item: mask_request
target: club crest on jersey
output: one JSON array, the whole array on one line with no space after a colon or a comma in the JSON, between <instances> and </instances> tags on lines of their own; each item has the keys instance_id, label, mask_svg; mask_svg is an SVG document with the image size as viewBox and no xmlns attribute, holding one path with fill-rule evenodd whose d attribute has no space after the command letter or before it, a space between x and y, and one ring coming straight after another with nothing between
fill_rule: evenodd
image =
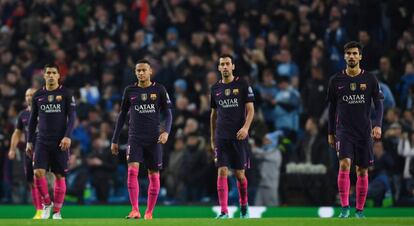
<instances>
[{"instance_id":1,"label":"club crest on jersey","mask_svg":"<svg viewBox=\"0 0 414 226\"><path fill-rule=\"evenodd\" d=\"M157 99L157 95L154 93L155 94L150 94L150 99L153 100L153 101Z\"/></svg>"},{"instance_id":2,"label":"club crest on jersey","mask_svg":"<svg viewBox=\"0 0 414 226\"><path fill-rule=\"evenodd\" d=\"M365 91L367 87L367 85L363 83L364 84L360 84L360 89L363 91Z\"/></svg>"},{"instance_id":3,"label":"club crest on jersey","mask_svg":"<svg viewBox=\"0 0 414 226\"><path fill-rule=\"evenodd\" d=\"M147 99L147 95L148 94L145 93L141 94L141 99L142 101L146 101Z\"/></svg>"},{"instance_id":4,"label":"club crest on jersey","mask_svg":"<svg viewBox=\"0 0 414 226\"><path fill-rule=\"evenodd\" d=\"M239 93L239 89L233 89L233 93L234 95L238 95Z\"/></svg>"},{"instance_id":5,"label":"club crest on jersey","mask_svg":"<svg viewBox=\"0 0 414 226\"><path fill-rule=\"evenodd\" d=\"M356 83L350 83L350 89L351 91L355 91L357 86Z\"/></svg>"},{"instance_id":6,"label":"club crest on jersey","mask_svg":"<svg viewBox=\"0 0 414 226\"><path fill-rule=\"evenodd\" d=\"M228 96L231 94L231 90L229 89L225 89L225 95Z\"/></svg>"},{"instance_id":7,"label":"club crest on jersey","mask_svg":"<svg viewBox=\"0 0 414 226\"><path fill-rule=\"evenodd\" d=\"M48 102L52 102L54 100L54 96L52 95L48 95Z\"/></svg>"},{"instance_id":8,"label":"club crest on jersey","mask_svg":"<svg viewBox=\"0 0 414 226\"><path fill-rule=\"evenodd\" d=\"M60 102L62 100L62 96L61 95L57 95L59 96L56 96L56 101Z\"/></svg>"}]
</instances>

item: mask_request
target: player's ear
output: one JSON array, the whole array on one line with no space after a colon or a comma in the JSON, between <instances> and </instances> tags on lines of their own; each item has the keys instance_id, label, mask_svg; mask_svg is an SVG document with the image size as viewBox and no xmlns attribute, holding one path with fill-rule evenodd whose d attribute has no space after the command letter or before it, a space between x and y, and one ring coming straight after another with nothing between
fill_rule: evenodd
<instances>
[{"instance_id":1,"label":"player's ear","mask_svg":"<svg viewBox=\"0 0 414 226\"><path fill-rule=\"evenodd\" d=\"M235 70L235 65L236 64L232 63L232 70Z\"/></svg>"}]
</instances>

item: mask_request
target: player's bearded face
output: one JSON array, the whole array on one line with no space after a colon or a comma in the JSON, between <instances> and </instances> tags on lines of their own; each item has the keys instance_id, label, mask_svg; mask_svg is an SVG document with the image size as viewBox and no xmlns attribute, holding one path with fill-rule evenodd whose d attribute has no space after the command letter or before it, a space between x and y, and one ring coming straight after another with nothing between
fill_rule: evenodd
<instances>
[{"instance_id":1,"label":"player's bearded face","mask_svg":"<svg viewBox=\"0 0 414 226\"><path fill-rule=\"evenodd\" d=\"M147 64L141 63L136 65L135 72L137 77L140 82L144 82L149 80L152 73L152 71L149 65Z\"/></svg>"},{"instance_id":2,"label":"player's bearded face","mask_svg":"<svg viewBox=\"0 0 414 226\"><path fill-rule=\"evenodd\" d=\"M359 51L358 48L352 48L345 51L345 60L347 64L347 66L353 68L357 66L362 58L362 56Z\"/></svg>"},{"instance_id":3,"label":"player's bearded face","mask_svg":"<svg viewBox=\"0 0 414 226\"><path fill-rule=\"evenodd\" d=\"M56 83L58 83L58 79L60 78L60 75L57 69L52 67L50 68L46 68L44 74L44 78L47 85L52 85Z\"/></svg>"},{"instance_id":4,"label":"player's bearded face","mask_svg":"<svg viewBox=\"0 0 414 226\"><path fill-rule=\"evenodd\" d=\"M234 65L232 63L230 58L220 58L218 69L221 73L224 78L226 78L232 75L232 71L234 70Z\"/></svg>"}]
</instances>

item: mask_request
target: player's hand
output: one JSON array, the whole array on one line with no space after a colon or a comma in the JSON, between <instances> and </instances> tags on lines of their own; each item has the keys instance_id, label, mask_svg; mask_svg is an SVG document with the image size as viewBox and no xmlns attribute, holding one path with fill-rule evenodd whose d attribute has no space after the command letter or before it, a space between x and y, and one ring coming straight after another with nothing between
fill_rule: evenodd
<instances>
[{"instance_id":1,"label":"player's hand","mask_svg":"<svg viewBox=\"0 0 414 226\"><path fill-rule=\"evenodd\" d=\"M26 155L30 157L32 157L33 151L33 144L29 142L28 142L26 146Z\"/></svg>"},{"instance_id":2,"label":"player's hand","mask_svg":"<svg viewBox=\"0 0 414 226\"><path fill-rule=\"evenodd\" d=\"M331 134L329 134L328 137L328 143L331 148L335 149L335 136Z\"/></svg>"},{"instance_id":3,"label":"player's hand","mask_svg":"<svg viewBox=\"0 0 414 226\"><path fill-rule=\"evenodd\" d=\"M16 150L12 149L10 149L8 153L8 157L10 160L14 160L16 155Z\"/></svg>"},{"instance_id":4,"label":"player's hand","mask_svg":"<svg viewBox=\"0 0 414 226\"><path fill-rule=\"evenodd\" d=\"M114 143L112 143L111 146L111 151L113 155L118 155L119 151L119 149L118 144Z\"/></svg>"},{"instance_id":5,"label":"player's hand","mask_svg":"<svg viewBox=\"0 0 414 226\"><path fill-rule=\"evenodd\" d=\"M71 139L67 137L64 137L61 141L59 145L59 146L63 152L64 151L70 150L69 149L71 145Z\"/></svg>"},{"instance_id":6,"label":"player's hand","mask_svg":"<svg viewBox=\"0 0 414 226\"><path fill-rule=\"evenodd\" d=\"M377 126L373 128L372 133L372 137L376 140L380 140L381 138L382 132L381 127L380 127Z\"/></svg>"},{"instance_id":7,"label":"player's hand","mask_svg":"<svg viewBox=\"0 0 414 226\"><path fill-rule=\"evenodd\" d=\"M237 136L236 136L238 140L243 140L247 138L248 134L248 129L243 127L237 132Z\"/></svg>"},{"instance_id":8,"label":"player's hand","mask_svg":"<svg viewBox=\"0 0 414 226\"><path fill-rule=\"evenodd\" d=\"M158 139L158 143L165 144L167 142L169 134L166 132L162 132L164 133L161 133Z\"/></svg>"}]
</instances>

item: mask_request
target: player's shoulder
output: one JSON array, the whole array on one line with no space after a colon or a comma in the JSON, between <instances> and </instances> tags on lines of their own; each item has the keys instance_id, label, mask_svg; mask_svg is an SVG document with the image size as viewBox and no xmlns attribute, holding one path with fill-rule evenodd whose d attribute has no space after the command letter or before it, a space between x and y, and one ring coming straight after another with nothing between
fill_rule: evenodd
<instances>
[{"instance_id":1,"label":"player's shoulder","mask_svg":"<svg viewBox=\"0 0 414 226\"><path fill-rule=\"evenodd\" d=\"M160 83L156 82L153 82L151 86L152 86L159 91L163 91L162 92L166 90L165 86Z\"/></svg>"},{"instance_id":2,"label":"player's shoulder","mask_svg":"<svg viewBox=\"0 0 414 226\"><path fill-rule=\"evenodd\" d=\"M234 80L235 83L241 86L249 86L249 83L246 81L247 80L240 77L235 77Z\"/></svg>"},{"instance_id":3,"label":"player's shoulder","mask_svg":"<svg viewBox=\"0 0 414 226\"><path fill-rule=\"evenodd\" d=\"M211 90L214 90L220 87L222 83L222 80L221 79L216 82L211 86Z\"/></svg>"},{"instance_id":4,"label":"player's shoulder","mask_svg":"<svg viewBox=\"0 0 414 226\"><path fill-rule=\"evenodd\" d=\"M60 85L59 87L59 91L66 96L71 96L73 95L73 91L72 90L68 88L63 86L64 85Z\"/></svg>"},{"instance_id":5,"label":"player's shoulder","mask_svg":"<svg viewBox=\"0 0 414 226\"><path fill-rule=\"evenodd\" d=\"M26 115L30 115L30 111L26 108L22 110L18 113L18 118L21 118L25 116Z\"/></svg>"},{"instance_id":6,"label":"player's shoulder","mask_svg":"<svg viewBox=\"0 0 414 226\"><path fill-rule=\"evenodd\" d=\"M137 83L135 83L137 82L133 83L129 85L127 85L124 89L124 91L125 93L130 91L136 88L137 88Z\"/></svg>"},{"instance_id":7,"label":"player's shoulder","mask_svg":"<svg viewBox=\"0 0 414 226\"><path fill-rule=\"evenodd\" d=\"M43 95L44 93L45 95L45 88L43 87L37 90L33 93L33 97L31 98L35 99L35 98Z\"/></svg>"},{"instance_id":8,"label":"player's shoulder","mask_svg":"<svg viewBox=\"0 0 414 226\"><path fill-rule=\"evenodd\" d=\"M327 84L331 84L337 81L338 79L343 78L344 78L344 71L340 71L334 74L329 78L329 83Z\"/></svg>"},{"instance_id":9,"label":"player's shoulder","mask_svg":"<svg viewBox=\"0 0 414 226\"><path fill-rule=\"evenodd\" d=\"M375 74L371 72L364 70L363 69L362 73L365 78L369 80L375 80L373 81L377 80L377 78Z\"/></svg>"}]
</instances>

